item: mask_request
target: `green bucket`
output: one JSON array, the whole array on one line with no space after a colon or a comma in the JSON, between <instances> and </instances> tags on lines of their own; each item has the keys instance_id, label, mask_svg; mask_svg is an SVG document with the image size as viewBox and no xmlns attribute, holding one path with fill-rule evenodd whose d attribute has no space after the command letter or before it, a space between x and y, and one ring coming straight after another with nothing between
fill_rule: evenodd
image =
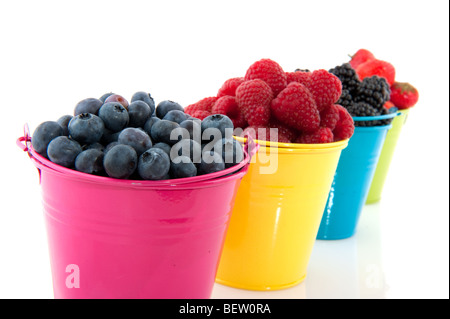
<instances>
[{"instance_id":1,"label":"green bucket","mask_svg":"<svg viewBox=\"0 0 450 319\"><path fill-rule=\"evenodd\" d=\"M378 202L381 198L382 192L389 169L390 164L393 157L394 153L402 128L406 121L410 109L405 109L403 110L399 110L399 115L393 119L392 124L392 128L388 131L381 153L377 166L374 177L372 181L366 202L366 204L370 204Z\"/></svg>"}]
</instances>

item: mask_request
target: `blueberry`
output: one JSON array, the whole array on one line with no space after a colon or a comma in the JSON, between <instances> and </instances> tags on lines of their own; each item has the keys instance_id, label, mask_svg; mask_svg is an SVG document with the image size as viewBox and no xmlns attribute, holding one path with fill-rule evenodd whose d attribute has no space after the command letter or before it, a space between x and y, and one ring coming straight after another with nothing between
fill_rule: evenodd
<instances>
[{"instance_id":1,"label":"blueberry","mask_svg":"<svg viewBox=\"0 0 450 319\"><path fill-rule=\"evenodd\" d=\"M97 142L90 144L86 144L82 146L83 151L86 150L91 149L95 149L103 152L105 148L106 147L102 144L98 142Z\"/></svg>"},{"instance_id":2,"label":"blueberry","mask_svg":"<svg viewBox=\"0 0 450 319\"><path fill-rule=\"evenodd\" d=\"M127 179L135 170L137 166L138 158L135 150L130 145L119 144L114 146L106 153L104 157L103 164L105 170L108 176L115 178L123 179Z\"/></svg>"},{"instance_id":3,"label":"blueberry","mask_svg":"<svg viewBox=\"0 0 450 319\"><path fill-rule=\"evenodd\" d=\"M125 128L128 124L129 120L129 116L127 110L123 106L123 105L117 102L110 102L103 104L99 111L99 116L103 121L106 128L113 132L118 132Z\"/></svg>"},{"instance_id":4,"label":"blueberry","mask_svg":"<svg viewBox=\"0 0 450 319\"><path fill-rule=\"evenodd\" d=\"M112 92L108 92L110 93L106 93L102 95L99 99L100 100L104 103L106 99L107 98L112 95L114 95L114 93Z\"/></svg>"},{"instance_id":5,"label":"blueberry","mask_svg":"<svg viewBox=\"0 0 450 319\"><path fill-rule=\"evenodd\" d=\"M230 118L225 115L219 114L215 114L207 117L203 120L201 124L202 134L202 142L209 142L220 137L220 138L227 137L232 137L233 129L234 131L234 126Z\"/></svg>"},{"instance_id":6,"label":"blueberry","mask_svg":"<svg viewBox=\"0 0 450 319\"><path fill-rule=\"evenodd\" d=\"M64 134L62 135L69 136L68 125L70 121L73 117L72 115L64 115L58 119L57 122L63 128Z\"/></svg>"},{"instance_id":7,"label":"blueberry","mask_svg":"<svg viewBox=\"0 0 450 319\"><path fill-rule=\"evenodd\" d=\"M118 137L121 131L115 132L113 132L105 127L103 133L101 140L101 143L105 145L107 145L118 140Z\"/></svg>"},{"instance_id":8,"label":"blueberry","mask_svg":"<svg viewBox=\"0 0 450 319\"><path fill-rule=\"evenodd\" d=\"M32 137L32 145L34 150L39 154L47 158L48 158L47 152L47 148L50 142L56 137L64 135L64 131L62 127L58 123L54 121L47 121L38 125L35 130Z\"/></svg>"},{"instance_id":9,"label":"blueberry","mask_svg":"<svg viewBox=\"0 0 450 319\"><path fill-rule=\"evenodd\" d=\"M118 94L112 94L105 99L104 103L108 103L113 102L119 103L126 109L128 108L129 104L127 100L122 96Z\"/></svg>"},{"instance_id":10,"label":"blueberry","mask_svg":"<svg viewBox=\"0 0 450 319\"><path fill-rule=\"evenodd\" d=\"M104 154L105 154L115 146L121 144L117 141L114 141L106 145L105 149L103 150Z\"/></svg>"},{"instance_id":11,"label":"blueberry","mask_svg":"<svg viewBox=\"0 0 450 319\"><path fill-rule=\"evenodd\" d=\"M197 175L203 175L205 174L217 172L225 169L225 165L224 163L221 155L213 151L202 152L202 157L200 163L196 164L197 168Z\"/></svg>"},{"instance_id":12,"label":"blueberry","mask_svg":"<svg viewBox=\"0 0 450 319\"><path fill-rule=\"evenodd\" d=\"M137 101L131 102L129 106L128 107L129 118L129 122L128 126L133 127L144 127L145 124L150 117L152 113L150 108L148 104L142 101L138 100Z\"/></svg>"},{"instance_id":13,"label":"blueberry","mask_svg":"<svg viewBox=\"0 0 450 319\"><path fill-rule=\"evenodd\" d=\"M103 104L103 103L100 99L92 98L87 98L77 103L74 110L74 116L76 116L83 113L89 113L97 115L99 110Z\"/></svg>"},{"instance_id":14,"label":"blueberry","mask_svg":"<svg viewBox=\"0 0 450 319\"><path fill-rule=\"evenodd\" d=\"M48 155L50 160L55 163L62 166L70 168L74 167L76 157L82 152L82 148L78 142L66 136L60 136L53 139L49 144L47 150Z\"/></svg>"},{"instance_id":15,"label":"blueberry","mask_svg":"<svg viewBox=\"0 0 450 319\"><path fill-rule=\"evenodd\" d=\"M201 145L197 142L193 140L189 139L182 139L182 140L173 145L171 150L170 153L170 157L172 160L177 157L180 156L186 156L190 158L193 163L200 163L202 154Z\"/></svg>"},{"instance_id":16,"label":"blueberry","mask_svg":"<svg viewBox=\"0 0 450 319\"><path fill-rule=\"evenodd\" d=\"M146 132L138 128L128 127L121 131L118 138L118 143L129 145L134 148L136 152L138 157L147 150L152 147L152 143L150 138Z\"/></svg>"},{"instance_id":17,"label":"blueberry","mask_svg":"<svg viewBox=\"0 0 450 319\"><path fill-rule=\"evenodd\" d=\"M161 142L154 144L153 147L154 148L159 148L163 150L168 156L170 156L170 152L172 147L169 145L165 143Z\"/></svg>"},{"instance_id":18,"label":"blueberry","mask_svg":"<svg viewBox=\"0 0 450 319\"><path fill-rule=\"evenodd\" d=\"M71 119L68 126L69 134L72 138L81 144L91 144L100 141L103 134L104 129L104 125L103 120L99 117L93 114L89 113L83 113L76 116Z\"/></svg>"},{"instance_id":19,"label":"blueberry","mask_svg":"<svg viewBox=\"0 0 450 319\"><path fill-rule=\"evenodd\" d=\"M155 104L154 100L151 96L150 93L142 92L144 91L140 91L135 93L134 93L131 99L131 102L138 101L142 101L148 104L151 110L150 114L153 114L155 111Z\"/></svg>"},{"instance_id":20,"label":"blueberry","mask_svg":"<svg viewBox=\"0 0 450 319\"><path fill-rule=\"evenodd\" d=\"M166 174L169 172L170 166L170 161L169 157L162 149L156 148L151 148L143 153L139 158L138 169L139 174L143 179L148 180L160 180L166 178Z\"/></svg>"},{"instance_id":21,"label":"blueberry","mask_svg":"<svg viewBox=\"0 0 450 319\"><path fill-rule=\"evenodd\" d=\"M159 120L161 121L157 121L152 125L151 130L151 138L156 142L163 142L167 144L171 145L175 144L178 140L175 136L172 140L171 138L171 134L174 129L179 128L178 124L174 122L165 120Z\"/></svg>"},{"instance_id":22,"label":"blueberry","mask_svg":"<svg viewBox=\"0 0 450 319\"><path fill-rule=\"evenodd\" d=\"M189 138L198 141L202 140L201 139L201 121L199 122L195 121L191 119L188 119L180 123L180 127L185 129L187 130L189 134Z\"/></svg>"},{"instance_id":23,"label":"blueberry","mask_svg":"<svg viewBox=\"0 0 450 319\"><path fill-rule=\"evenodd\" d=\"M172 110L176 110L183 111L184 113L184 108L179 104L173 101L168 100L164 100L159 103L156 108L156 116L161 119L163 119L166 114L170 111Z\"/></svg>"},{"instance_id":24,"label":"blueberry","mask_svg":"<svg viewBox=\"0 0 450 319\"><path fill-rule=\"evenodd\" d=\"M97 149L88 149L83 151L76 157L75 162L75 169L82 172L90 174L98 174L104 171L103 164L104 153Z\"/></svg>"},{"instance_id":25,"label":"blueberry","mask_svg":"<svg viewBox=\"0 0 450 319\"><path fill-rule=\"evenodd\" d=\"M180 156L173 159L170 168L170 174L172 178L180 178L193 177L197 175L197 169L196 167L189 157L185 156Z\"/></svg>"},{"instance_id":26,"label":"blueberry","mask_svg":"<svg viewBox=\"0 0 450 319\"><path fill-rule=\"evenodd\" d=\"M175 122L179 124L187 119L187 117L184 111L176 110L172 110L168 112L167 112L163 119Z\"/></svg>"},{"instance_id":27,"label":"blueberry","mask_svg":"<svg viewBox=\"0 0 450 319\"><path fill-rule=\"evenodd\" d=\"M143 127L144 131L151 136L151 129L155 122L160 121L162 120L156 117L150 117L146 122Z\"/></svg>"},{"instance_id":28,"label":"blueberry","mask_svg":"<svg viewBox=\"0 0 450 319\"><path fill-rule=\"evenodd\" d=\"M244 159L244 155L242 145L233 138L223 138L214 145L214 151L222 155L226 169L239 163Z\"/></svg>"}]
</instances>

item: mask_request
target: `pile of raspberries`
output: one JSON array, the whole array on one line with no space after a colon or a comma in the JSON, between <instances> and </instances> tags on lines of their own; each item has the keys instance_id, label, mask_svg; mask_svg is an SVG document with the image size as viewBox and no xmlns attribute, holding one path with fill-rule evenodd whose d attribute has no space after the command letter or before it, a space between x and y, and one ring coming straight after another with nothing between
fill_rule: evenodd
<instances>
[{"instance_id":1,"label":"pile of raspberries","mask_svg":"<svg viewBox=\"0 0 450 319\"><path fill-rule=\"evenodd\" d=\"M350 138L354 131L354 122L348 111L336 102L341 98L342 84L339 78L326 70L322 69L311 72L307 70L297 70L293 72L285 72L278 63L270 59L262 59L250 65L244 77L237 77L226 80L220 88L216 96L207 97L186 107L185 112L196 118L202 119L212 114L225 114L232 120L234 127L242 129L242 136L249 135L256 139L287 143L330 143Z\"/></svg>"}]
</instances>

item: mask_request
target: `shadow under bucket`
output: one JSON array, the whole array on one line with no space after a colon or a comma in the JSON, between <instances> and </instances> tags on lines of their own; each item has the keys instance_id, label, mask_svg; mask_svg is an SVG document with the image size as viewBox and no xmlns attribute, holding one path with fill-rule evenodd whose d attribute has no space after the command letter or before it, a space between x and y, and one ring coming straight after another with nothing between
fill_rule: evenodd
<instances>
[{"instance_id":1,"label":"shadow under bucket","mask_svg":"<svg viewBox=\"0 0 450 319\"><path fill-rule=\"evenodd\" d=\"M384 142L388 131L393 125L388 125L363 127L357 126L352 137L350 139L347 148L342 152L331 187L325 207L316 239L332 240L352 237L356 230L360 214L366 200ZM398 114L394 113L392 114L369 117L353 117L354 121L369 121L384 120L396 117Z\"/></svg>"},{"instance_id":2,"label":"shadow under bucket","mask_svg":"<svg viewBox=\"0 0 450 319\"><path fill-rule=\"evenodd\" d=\"M408 117L409 109L399 110L399 116L395 117L392 122L392 127L387 133L386 137L375 172L369 191L366 203L367 204L375 203L381 200L383 188L386 180L391 162L394 155L395 150L401 131Z\"/></svg>"},{"instance_id":3,"label":"shadow under bucket","mask_svg":"<svg viewBox=\"0 0 450 319\"><path fill-rule=\"evenodd\" d=\"M247 174L243 179L237 195L216 278L218 283L237 288L253 290L275 290L294 286L304 280L308 264L327 197L342 149L347 146L348 140L325 144L287 144L262 141L257 140L260 148L254 157ZM243 138L236 138L243 143Z\"/></svg>"},{"instance_id":4,"label":"shadow under bucket","mask_svg":"<svg viewBox=\"0 0 450 319\"><path fill-rule=\"evenodd\" d=\"M210 178L205 175L191 178L160 181L142 181L122 180L86 174L59 166L42 157L33 150L26 131L25 137L19 138L17 144L28 153L39 172L51 265L55 298L111 299L166 298L175 299L179 298L200 299L210 298L213 287L218 264L236 193L241 180L248 170L250 156L246 151L244 161Z\"/></svg>"}]
</instances>

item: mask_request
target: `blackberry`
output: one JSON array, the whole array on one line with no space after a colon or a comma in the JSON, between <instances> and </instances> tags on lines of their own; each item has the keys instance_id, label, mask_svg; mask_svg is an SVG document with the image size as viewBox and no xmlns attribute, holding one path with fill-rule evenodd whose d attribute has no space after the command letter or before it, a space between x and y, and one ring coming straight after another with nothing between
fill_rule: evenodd
<instances>
[{"instance_id":1,"label":"blackberry","mask_svg":"<svg viewBox=\"0 0 450 319\"><path fill-rule=\"evenodd\" d=\"M345 89L343 89L340 97L336 104L338 104L346 108L348 108L352 103L353 105L353 98L349 90Z\"/></svg>"},{"instance_id":2,"label":"blackberry","mask_svg":"<svg viewBox=\"0 0 450 319\"><path fill-rule=\"evenodd\" d=\"M298 68L294 70L296 71L294 72L308 72L306 73L311 72L309 69L302 69Z\"/></svg>"},{"instance_id":3,"label":"blackberry","mask_svg":"<svg viewBox=\"0 0 450 319\"><path fill-rule=\"evenodd\" d=\"M355 71L348 62L336 67L329 70L329 72L333 74L339 78L342 84L343 90L347 90L352 94L354 94L357 90L361 82L361 81Z\"/></svg>"},{"instance_id":4,"label":"blackberry","mask_svg":"<svg viewBox=\"0 0 450 319\"><path fill-rule=\"evenodd\" d=\"M365 78L360 84L358 88L354 97L354 102L363 102L367 103L371 105L380 111L382 110L385 103L389 100L390 96L390 90L389 85L385 79L377 76L373 76Z\"/></svg>"},{"instance_id":5,"label":"blackberry","mask_svg":"<svg viewBox=\"0 0 450 319\"><path fill-rule=\"evenodd\" d=\"M369 104L363 102L359 102L353 104L346 108L352 117L359 117L374 116L381 115L379 111ZM380 121L355 121L355 126L375 126L380 124L376 123Z\"/></svg>"}]
</instances>

